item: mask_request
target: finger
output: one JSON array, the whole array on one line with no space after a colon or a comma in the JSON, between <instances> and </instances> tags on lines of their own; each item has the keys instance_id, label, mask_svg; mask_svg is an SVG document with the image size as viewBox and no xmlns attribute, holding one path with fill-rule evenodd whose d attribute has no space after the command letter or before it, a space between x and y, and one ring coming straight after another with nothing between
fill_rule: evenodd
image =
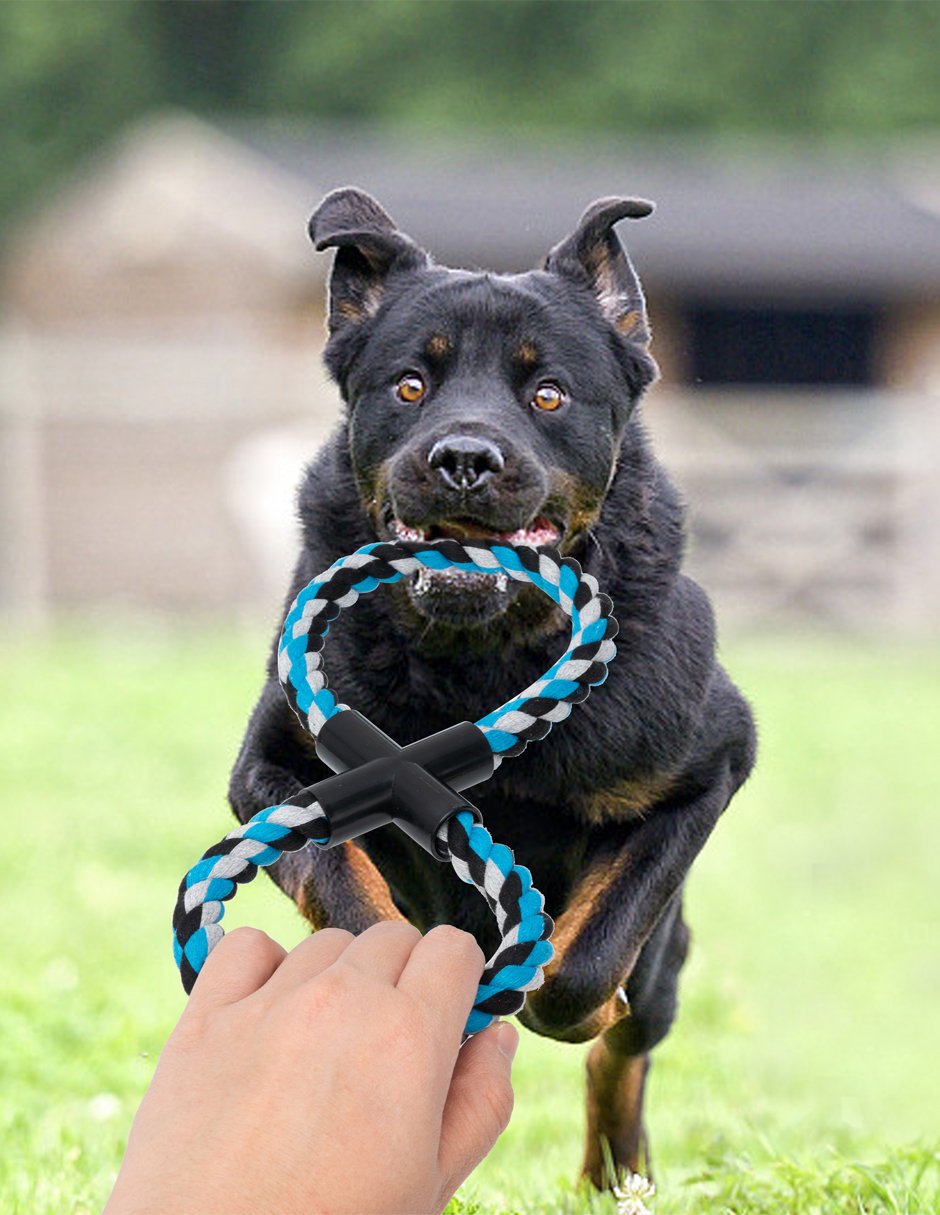
<instances>
[{"instance_id":1,"label":"finger","mask_svg":"<svg viewBox=\"0 0 940 1215\"><path fill-rule=\"evenodd\" d=\"M417 1004L427 1009L431 1019L431 1029L435 1034L459 1038L472 1006L485 963L484 955L472 935L449 925L442 925L428 932L414 948L398 981L397 988L408 993Z\"/></svg>"},{"instance_id":2,"label":"finger","mask_svg":"<svg viewBox=\"0 0 940 1215\"><path fill-rule=\"evenodd\" d=\"M284 959L265 987L265 999L278 999L317 976L335 963L355 940L353 934L345 930L336 928L323 928L313 933L293 949Z\"/></svg>"},{"instance_id":3,"label":"finger","mask_svg":"<svg viewBox=\"0 0 940 1215\"><path fill-rule=\"evenodd\" d=\"M518 1030L508 1022L498 1022L475 1036L461 1050L453 1074L443 1114L438 1164L442 1175L450 1188L448 1199L491 1149L509 1122L513 1107L513 1092L511 1082L511 1065L519 1040Z\"/></svg>"},{"instance_id":4,"label":"finger","mask_svg":"<svg viewBox=\"0 0 940 1215\"><path fill-rule=\"evenodd\" d=\"M408 922L390 920L373 925L357 937L344 952L338 962L338 966L351 968L364 978L393 986L397 984L413 951L422 939L420 931Z\"/></svg>"},{"instance_id":5,"label":"finger","mask_svg":"<svg viewBox=\"0 0 940 1215\"><path fill-rule=\"evenodd\" d=\"M287 956L283 947L262 931L247 927L240 927L225 935L208 956L197 978L187 1006L194 1010L204 1011L234 1003L250 995L265 985Z\"/></svg>"}]
</instances>

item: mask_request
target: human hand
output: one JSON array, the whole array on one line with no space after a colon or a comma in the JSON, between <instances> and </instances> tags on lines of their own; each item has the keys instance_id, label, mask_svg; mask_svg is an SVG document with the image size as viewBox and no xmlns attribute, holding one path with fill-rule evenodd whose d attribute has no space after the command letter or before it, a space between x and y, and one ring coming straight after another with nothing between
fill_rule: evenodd
<instances>
[{"instance_id":1,"label":"human hand","mask_svg":"<svg viewBox=\"0 0 940 1215\"><path fill-rule=\"evenodd\" d=\"M439 1213L507 1126L514 1102L509 1073L519 1034L508 1022L487 1028L460 1049L462 1032L485 961L471 935L444 925L423 936L412 925L388 920L357 936L334 928L320 930L288 954L264 933L243 927L227 935L209 955L178 1024L167 1043L132 1127L124 1160L104 1215L268 1215L361 1215Z\"/></svg>"}]
</instances>

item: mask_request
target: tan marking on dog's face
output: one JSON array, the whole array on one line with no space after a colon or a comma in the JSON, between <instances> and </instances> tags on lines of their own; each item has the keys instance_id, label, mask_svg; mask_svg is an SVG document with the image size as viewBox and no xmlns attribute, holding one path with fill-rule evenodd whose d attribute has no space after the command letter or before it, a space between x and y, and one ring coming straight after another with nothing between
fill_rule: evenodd
<instances>
[{"instance_id":1,"label":"tan marking on dog's face","mask_svg":"<svg viewBox=\"0 0 940 1215\"><path fill-rule=\"evenodd\" d=\"M601 507L596 507L583 507L576 510L569 518L568 531L564 548L565 552L572 547L575 539L585 534L597 524Z\"/></svg>"},{"instance_id":2,"label":"tan marking on dog's face","mask_svg":"<svg viewBox=\"0 0 940 1215\"><path fill-rule=\"evenodd\" d=\"M550 488L545 513L552 514L552 504L559 504L566 521L566 532L561 551L566 554L598 521L603 495L599 501L597 494L575 476L562 470L552 469L550 476Z\"/></svg>"},{"instance_id":3,"label":"tan marking on dog's face","mask_svg":"<svg viewBox=\"0 0 940 1215\"><path fill-rule=\"evenodd\" d=\"M534 343L528 339L519 344L514 353L515 359L521 364L526 367L532 367L537 364L539 357L538 351Z\"/></svg>"},{"instance_id":4,"label":"tan marking on dog's face","mask_svg":"<svg viewBox=\"0 0 940 1215\"><path fill-rule=\"evenodd\" d=\"M442 334L435 334L430 337L425 346L425 351L429 358L434 359L443 359L451 352L452 346L449 338Z\"/></svg>"},{"instance_id":5,"label":"tan marking on dog's face","mask_svg":"<svg viewBox=\"0 0 940 1215\"><path fill-rule=\"evenodd\" d=\"M369 520L378 535L380 531L381 513L387 498L388 490L389 467L391 462L387 460L374 471L370 480L361 477L359 484L360 500L363 511Z\"/></svg>"}]
</instances>

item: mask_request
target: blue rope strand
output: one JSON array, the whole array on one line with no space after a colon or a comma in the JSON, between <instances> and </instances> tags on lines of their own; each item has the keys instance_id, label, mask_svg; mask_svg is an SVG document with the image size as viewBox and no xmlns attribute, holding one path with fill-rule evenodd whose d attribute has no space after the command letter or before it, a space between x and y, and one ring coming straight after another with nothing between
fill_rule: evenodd
<instances>
[{"instance_id":1,"label":"blue rope strand","mask_svg":"<svg viewBox=\"0 0 940 1215\"><path fill-rule=\"evenodd\" d=\"M288 613L278 648L278 672L291 704L314 737L327 719L344 710L329 690L320 652L331 621L362 594L398 581L421 567L433 570L459 569L531 581L571 617L571 636L567 650L533 686L477 721L497 759L522 752L527 742L543 736L606 677L617 630L609 601L573 560L560 557L554 550L483 541L403 542L374 542L343 558L301 590ZM486 966L464 1032L469 1035L522 1008L526 991L540 986L553 950L549 940L553 926L527 867L516 864L510 848L498 843L466 811L446 821L438 838L448 850L457 876L478 888L498 918L503 941ZM316 802L304 807L290 801L261 810L210 850L189 871L180 886L174 918L174 956L188 992L210 952L221 938L225 902L262 867L275 863L286 851L329 840L330 826ZM502 904L503 888L511 880L518 892L509 908Z\"/></svg>"}]
</instances>

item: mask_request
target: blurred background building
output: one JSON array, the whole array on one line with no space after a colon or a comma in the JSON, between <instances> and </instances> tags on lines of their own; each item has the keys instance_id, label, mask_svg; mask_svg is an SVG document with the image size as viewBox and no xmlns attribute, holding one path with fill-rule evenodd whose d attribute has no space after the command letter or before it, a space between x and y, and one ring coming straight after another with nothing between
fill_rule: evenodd
<instances>
[{"instance_id":1,"label":"blurred background building","mask_svg":"<svg viewBox=\"0 0 940 1215\"><path fill-rule=\"evenodd\" d=\"M604 60L606 42L637 18L649 45L686 46L692 32L710 38L746 13L755 27L739 46L740 62L776 29L752 10L773 10L786 46L814 36L833 61L860 39L858 21L831 5L705 5L414 3L276 6L297 45L272 41L252 0L242 4L83 6L93 11L72 33L133 37L176 65L158 89L123 88L134 104L33 181L25 171L21 197L10 203L0 308L0 608L35 618L71 608L274 614L294 552L293 495L301 469L336 422L339 397L320 369L327 259L312 253L304 222L321 195L340 183L371 190L404 228L445 264L513 271L537 265L594 197L629 192L658 202L652 219L620 228L647 291L661 376L644 409L661 456L690 501L690 569L713 594L726 626L933 630L940 615L940 136L940 77L931 77L934 109L896 115L893 126L868 139L863 102L814 99L808 81L796 108L782 73L773 111L747 110L748 122L715 99L734 64L698 65L717 93L691 98L679 72L619 123L624 81L583 69L579 87L609 101L609 112L570 99L565 139L551 133L558 109L507 116L486 101L486 74L472 53L463 59L480 97L480 114L459 107L463 93L438 84L436 116L382 110L381 93L351 106L337 69L367 70L383 37L392 58L421 73L429 24L462 31L475 48L500 40L484 21L540 20ZM262 47L257 73L289 63L314 100L300 120L298 96L242 98L232 70L252 47ZM897 45L921 43L915 8L903 1L865 6ZM39 2L18 29L60 45L47 26L58 7ZM686 108L678 118L670 111L669 81ZM315 9L324 23L300 52ZM357 22L359 50L339 38ZM327 61L322 40L332 32L337 48ZM879 46L862 39L876 66Z\"/></svg>"}]
</instances>

